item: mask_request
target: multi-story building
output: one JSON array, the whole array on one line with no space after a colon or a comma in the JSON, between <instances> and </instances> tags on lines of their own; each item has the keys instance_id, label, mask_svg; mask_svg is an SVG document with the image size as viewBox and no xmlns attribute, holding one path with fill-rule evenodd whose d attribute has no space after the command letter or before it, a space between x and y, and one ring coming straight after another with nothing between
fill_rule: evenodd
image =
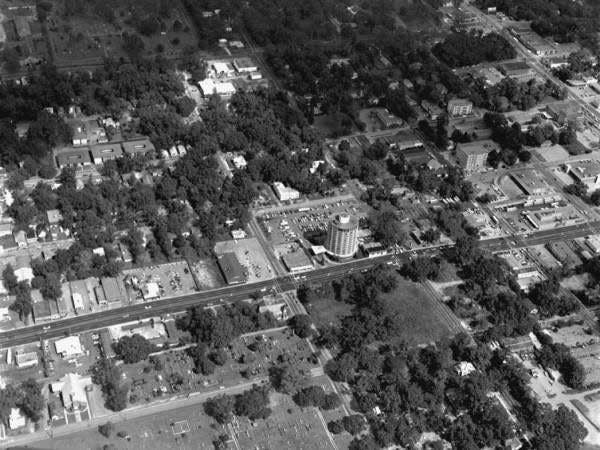
<instances>
[{"instance_id":1,"label":"multi-story building","mask_svg":"<svg viewBox=\"0 0 600 450\"><path fill-rule=\"evenodd\" d=\"M467 143L461 143L457 144L456 152L457 158L462 168L468 171L473 171L481 169L486 166L488 156L491 151L498 150L498 145L490 140L483 140Z\"/></svg>"},{"instance_id":2,"label":"multi-story building","mask_svg":"<svg viewBox=\"0 0 600 450\"><path fill-rule=\"evenodd\" d=\"M356 253L358 246L358 220L355 216L347 215L339 215L329 223L326 245L326 249L331 256L342 259L351 257Z\"/></svg>"},{"instance_id":3,"label":"multi-story building","mask_svg":"<svg viewBox=\"0 0 600 450\"><path fill-rule=\"evenodd\" d=\"M449 114L453 117L460 117L467 116L471 114L473 110L473 104L471 101L464 99L452 99L448 101L448 105L447 109Z\"/></svg>"}]
</instances>

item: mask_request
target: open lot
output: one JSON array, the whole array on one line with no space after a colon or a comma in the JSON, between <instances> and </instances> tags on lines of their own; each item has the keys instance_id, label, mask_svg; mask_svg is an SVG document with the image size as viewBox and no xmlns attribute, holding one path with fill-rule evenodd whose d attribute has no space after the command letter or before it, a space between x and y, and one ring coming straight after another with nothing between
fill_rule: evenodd
<instances>
[{"instance_id":1,"label":"open lot","mask_svg":"<svg viewBox=\"0 0 600 450\"><path fill-rule=\"evenodd\" d=\"M213 289L223 285L221 276L218 269L212 260L201 260L193 264L191 268L197 281L199 289Z\"/></svg>"},{"instance_id":2,"label":"open lot","mask_svg":"<svg viewBox=\"0 0 600 450\"><path fill-rule=\"evenodd\" d=\"M157 283L160 291L158 297L149 298L145 300L155 300L188 294L196 291L196 284L186 261L178 261L159 265L124 270L123 273L124 282L130 301L140 301L144 300L144 296L142 292L149 283Z\"/></svg>"}]
</instances>

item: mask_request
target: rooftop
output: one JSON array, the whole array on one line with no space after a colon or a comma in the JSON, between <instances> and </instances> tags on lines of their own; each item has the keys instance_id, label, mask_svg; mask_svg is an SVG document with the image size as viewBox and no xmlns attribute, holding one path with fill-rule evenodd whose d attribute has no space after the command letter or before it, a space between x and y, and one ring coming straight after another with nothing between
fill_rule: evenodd
<instances>
[{"instance_id":1,"label":"rooftop","mask_svg":"<svg viewBox=\"0 0 600 450\"><path fill-rule=\"evenodd\" d=\"M499 146L494 141L490 140L482 140L466 143L461 143L457 144L457 149L459 149L463 152L468 155L487 154L494 150L499 150Z\"/></svg>"},{"instance_id":2,"label":"rooftop","mask_svg":"<svg viewBox=\"0 0 600 450\"><path fill-rule=\"evenodd\" d=\"M236 255L232 252L228 252L218 256L217 260L220 268L227 283L230 284L242 283L246 281L246 272L245 268L241 265Z\"/></svg>"}]
</instances>

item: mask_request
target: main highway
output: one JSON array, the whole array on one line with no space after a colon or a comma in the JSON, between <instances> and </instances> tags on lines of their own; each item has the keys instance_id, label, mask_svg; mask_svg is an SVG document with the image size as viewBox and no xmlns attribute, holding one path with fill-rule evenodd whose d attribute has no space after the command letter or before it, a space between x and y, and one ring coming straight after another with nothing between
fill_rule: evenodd
<instances>
[{"instance_id":1,"label":"main highway","mask_svg":"<svg viewBox=\"0 0 600 450\"><path fill-rule=\"evenodd\" d=\"M182 312L188 308L196 306L208 307L246 299L253 294L276 288L283 290L294 289L298 283L291 275L249 284L237 285L199 292L172 298L167 298L148 303L134 304L122 307L59 320L46 324L39 324L2 332L0 332L0 348L31 343L39 340L59 337L127 322L140 320L163 315ZM591 229L600 227L600 221L533 233L527 236L499 238L479 241L480 248L493 252L534 245L546 244L550 242L576 238L589 235ZM323 282L338 279L346 274L367 269L376 265L396 261L407 261L411 253L407 252L396 255L389 254L373 258L354 260L350 262L324 267L298 275L303 283ZM422 248L418 253L429 253L436 250Z\"/></svg>"},{"instance_id":2,"label":"main highway","mask_svg":"<svg viewBox=\"0 0 600 450\"><path fill-rule=\"evenodd\" d=\"M196 306L202 306L207 307L246 299L254 293L268 290L277 286L283 290L294 289L296 280L289 276L248 284L229 286L217 289L193 293L177 297L161 299L150 303L134 304L122 307L55 321L48 323L24 327L0 333L0 348L30 343L42 339L54 338L105 327L129 321L134 321L183 311L188 308ZM375 258L355 260L347 263L317 269L301 275L305 282L320 282L338 279L346 274L366 269L375 265L393 261L393 255L385 255Z\"/></svg>"}]
</instances>

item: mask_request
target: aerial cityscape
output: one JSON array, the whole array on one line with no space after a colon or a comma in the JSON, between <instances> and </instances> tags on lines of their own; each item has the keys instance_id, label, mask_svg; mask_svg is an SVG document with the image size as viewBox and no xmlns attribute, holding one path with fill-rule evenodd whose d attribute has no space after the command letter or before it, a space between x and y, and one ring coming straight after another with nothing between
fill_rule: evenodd
<instances>
[{"instance_id":1,"label":"aerial cityscape","mask_svg":"<svg viewBox=\"0 0 600 450\"><path fill-rule=\"evenodd\" d=\"M0 0L0 448L27 449L406 450L600 450L600 0Z\"/></svg>"}]
</instances>

